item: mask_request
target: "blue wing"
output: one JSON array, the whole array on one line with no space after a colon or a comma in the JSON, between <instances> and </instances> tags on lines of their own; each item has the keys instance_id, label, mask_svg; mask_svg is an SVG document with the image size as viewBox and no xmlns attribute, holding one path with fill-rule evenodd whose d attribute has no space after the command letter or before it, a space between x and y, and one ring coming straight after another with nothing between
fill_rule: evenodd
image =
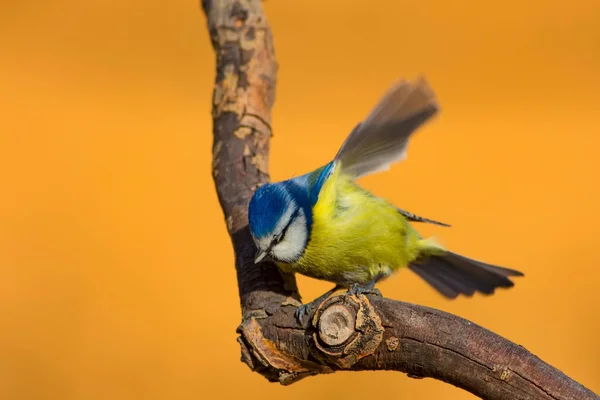
<instances>
[{"instance_id":1,"label":"blue wing","mask_svg":"<svg viewBox=\"0 0 600 400\"><path fill-rule=\"evenodd\" d=\"M307 175L307 180L309 185L311 206L313 206L317 203L319 194L321 189L323 185L326 181L331 175L334 169L334 161L333 161L316 170L311 174Z\"/></svg>"}]
</instances>

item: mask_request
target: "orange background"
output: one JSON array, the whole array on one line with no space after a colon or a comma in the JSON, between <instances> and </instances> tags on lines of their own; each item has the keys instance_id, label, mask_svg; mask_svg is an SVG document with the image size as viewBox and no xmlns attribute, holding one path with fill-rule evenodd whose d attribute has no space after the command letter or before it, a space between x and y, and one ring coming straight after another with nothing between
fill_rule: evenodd
<instances>
[{"instance_id":1,"label":"orange background","mask_svg":"<svg viewBox=\"0 0 600 400\"><path fill-rule=\"evenodd\" d=\"M311 378L286 388L271 384L242 364L235 332L240 315L232 252L211 178L211 98L215 67L205 23L197 1L48 0L43 2L3 1L0 10L0 360L0 399L200 399L208 394L221 397L312 399L364 397L470 399L470 394L435 380L413 380L397 372L342 373ZM443 109L438 119L420 130L410 146L408 160L389 172L363 179L364 186L408 210L453 224L451 229L419 225L420 230L461 253L524 271L515 288L487 297L447 301L406 270L379 286L385 295L457 313L524 346L596 392L600 392L600 289L600 191L598 187L600 57L600 4L597 0L547 1L406 0L400 1L269 0L264 4L275 34L276 52L280 64L270 167L273 179L282 179L314 169L331 158L347 134L395 79L425 74L437 93ZM315 297L331 285L302 278L299 283L306 300Z\"/></svg>"}]
</instances>

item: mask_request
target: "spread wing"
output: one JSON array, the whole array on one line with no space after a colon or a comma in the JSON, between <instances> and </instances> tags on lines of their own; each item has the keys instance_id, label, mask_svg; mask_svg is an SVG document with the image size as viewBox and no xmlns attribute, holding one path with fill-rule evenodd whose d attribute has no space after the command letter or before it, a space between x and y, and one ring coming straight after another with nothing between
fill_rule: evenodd
<instances>
[{"instance_id":1,"label":"spread wing","mask_svg":"<svg viewBox=\"0 0 600 400\"><path fill-rule=\"evenodd\" d=\"M341 165L341 172L356 179L363 176L386 170L393 164L402 160L406 157L406 151L409 138L414 131L433 116L439 110L433 91L424 78L420 78L413 82L402 80L392 86L366 118L354 128L341 147L334 160Z\"/></svg>"}]
</instances>

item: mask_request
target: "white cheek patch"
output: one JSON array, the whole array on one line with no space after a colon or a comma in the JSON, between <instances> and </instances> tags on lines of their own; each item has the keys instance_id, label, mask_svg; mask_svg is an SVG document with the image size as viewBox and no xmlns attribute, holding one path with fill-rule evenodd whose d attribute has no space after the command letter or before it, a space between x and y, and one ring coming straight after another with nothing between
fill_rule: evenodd
<instances>
[{"instance_id":1,"label":"white cheek patch","mask_svg":"<svg viewBox=\"0 0 600 400\"><path fill-rule=\"evenodd\" d=\"M283 262L291 263L297 261L303 253L307 240L306 218L302 209L300 209L297 216L288 228L284 237L279 243L272 248L271 252L275 257L277 259Z\"/></svg>"}]
</instances>

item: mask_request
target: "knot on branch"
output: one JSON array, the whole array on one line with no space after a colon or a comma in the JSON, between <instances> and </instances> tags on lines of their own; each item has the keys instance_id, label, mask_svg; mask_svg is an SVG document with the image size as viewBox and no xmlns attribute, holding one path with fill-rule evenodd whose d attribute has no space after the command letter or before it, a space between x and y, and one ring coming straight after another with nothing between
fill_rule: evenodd
<instances>
[{"instance_id":1,"label":"knot on branch","mask_svg":"<svg viewBox=\"0 0 600 400\"><path fill-rule=\"evenodd\" d=\"M237 330L241 335L238 339L241 349L242 355L241 359L245 363L254 371L259 372L269 380L273 382L279 381L282 385L288 385L298 381L308 376L334 372L331 368L302 358L285 349L285 343L281 342L277 343L271 340L264 335L259 320L265 318L252 316L244 320Z\"/></svg>"},{"instance_id":2,"label":"knot on branch","mask_svg":"<svg viewBox=\"0 0 600 400\"><path fill-rule=\"evenodd\" d=\"M311 326L306 330L298 327L293 316L294 307L283 307L273 313L266 311L249 313L238 329L239 336L238 341L241 347L242 359L252 370L260 373L270 381L277 381L284 385L288 385L308 376L333 372L337 369L348 369L359 360L374 353L382 341L384 330L380 319L366 296L362 295L349 296L344 293L330 297L318 307L314 315ZM307 351L297 351L306 347L309 342L312 344Z\"/></svg>"},{"instance_id":3,"label":"knot on branch","mask_svg":"<svg viewBox=\"0 0 600 400\"><path fill-rule=\"evenodd\" d=\"M374 353L383 339L384 328L379 317L370 303L367 297L361 294L351 296L342 294L330 297L319 306L313 318L312 325L315 330L312 336L316 349L313 348L311 354L316 358L329 364L333 364L343 369L348 369L359 360Z\"/></svg>"}]
</instances>

